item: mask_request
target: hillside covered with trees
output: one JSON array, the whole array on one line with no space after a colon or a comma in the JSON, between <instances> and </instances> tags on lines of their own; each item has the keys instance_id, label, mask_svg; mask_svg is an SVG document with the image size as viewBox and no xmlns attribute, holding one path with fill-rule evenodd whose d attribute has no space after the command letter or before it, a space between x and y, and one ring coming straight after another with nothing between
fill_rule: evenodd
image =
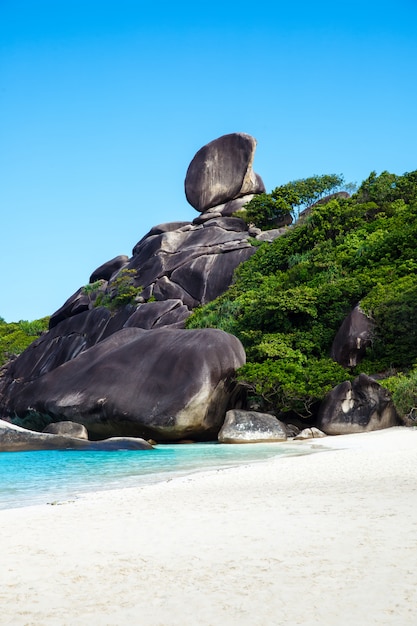
<instances>
[{"instance_id":1,"label":"hillside covered with trees","mask_svg":"<svg viewBox=\"0 0 417 626\"><path fill-rule=\"evenodd\" d=\"M262 243L255 254L238 268L234 284L219 298L194 312L187 322L188 328L217 327L235 335L242 341L247 353L247 364L238 371L239 380L247 386L254 405L282 416L296 414L305 418L312 416L323 397L335 385L363 373L374 376L391 391L399 414L412 416L417 402L417 170L400 176L385 172L378 175L373 171L352 196L338 194L325 203L317 202L323 194L343 188L343 178L334 175L309 178L276 188L272 193L257 196L240 215L257 226L272 228L289 213L300 218L272 243ZM354 368L343 368L330 358L332 342L345 317L357 304L372 321L374 329L372 340L361 363Z\"/></svg>"}]
</instances>

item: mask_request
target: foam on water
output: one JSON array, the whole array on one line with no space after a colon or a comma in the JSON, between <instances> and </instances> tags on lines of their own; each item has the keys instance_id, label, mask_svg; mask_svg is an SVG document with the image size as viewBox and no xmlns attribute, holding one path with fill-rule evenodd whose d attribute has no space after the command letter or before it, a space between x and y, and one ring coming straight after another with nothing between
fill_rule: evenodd
<instances>
[{"instance_id":1,"label":"foam on water","mask_svg":"<svg viewBox=\"0 0 417 626\"><path fill-rule=\"evenodd\" d=\"M309 451L292 444L258 444L224 445L206 443L182 445L158 445L153 450L137 451L80 451L68 450L0 453L0 509L42 504L71 499L88 492L138 486L209 469L235 466L241 464L260 461L283 455L287 456Z\"/></svg>"}]
</instances>

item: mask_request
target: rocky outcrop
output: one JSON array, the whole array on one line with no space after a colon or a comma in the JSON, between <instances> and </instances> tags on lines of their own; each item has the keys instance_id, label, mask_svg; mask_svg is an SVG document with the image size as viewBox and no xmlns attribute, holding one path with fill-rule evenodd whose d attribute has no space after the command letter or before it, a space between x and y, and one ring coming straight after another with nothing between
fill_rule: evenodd
<instances>
[{"instance_id":1,"label":"rocky outcrop","mask_svg":"<svg viewBox=\"0 0 417 626\"><path fill-rule=\"evenodd\" d=\"M233 389L231 380L237 368L245 363L245 353L238 339L222 331L214 329L194 330L125 328L60 366L32 381L16 381L11 402L14 412L22 418L31 411L50 416L54 421L69 420L85 425L92 439L101 439L111 436L130 436L161 441L174 441L187 438L206 439L215 437L221 426Z\"/></svg>"},{"instance_id":2,"label":"rocky outcrop","mask_svg":"<svg viewBox=\"0 0 417 626\"><path fill-rule=\"evenodd\" d=\"M185 182L186 195L191 204L202 214L191 222L178 222L164 223L153 227L133 248L131 257L120 255L106 262L91 273L89 284L79 289L50 317L50 329L68 319L95 309L99 301L113 296L122 271L128 273L130 282L138 291L132 314L140 304L149 305L149 300L181 302L175 305L175 313L165 317L164 325L184 326L184 322L193 308L208 303L223 293L230 286L236 267L257 251L250 243L250 237L262 237L261 231L254 233L242 219L234 217L234 213L240 209L258 193L264 192L265 188L259 176L254 173L252 167L256 143L253 137L239 132L217 138L199 150L191 162L187 171ZM157 311L145 312L142 306L141 311L127 326L138 326L144 319L145 328L154 327L148 319ZM119 330L127 323L127 315L119 315L117 320L112 314L112 332ZM268 242L283 233L277 231L273 237L267 235ZM109 336L109 328L104 336Z\"/></svg>"},{"instance_id":3,"label":"rocky outcrop","mask_svg":"<svg viewBox=\"0 0 417 626\"><path fill-rule=\"evenodd\" d=\"M221 137L207 144L198 151L192 160L188 168L185 180L185 193L188 201L199 213L211 208L249 194L261 193L266 190L259 176L254 173L252 166L257 141L249 135L241 133L233 133Z\"/></svg>"},{"instance_id":4,"label":"rocky outcrop","mask_svg":"<svg viewBox=\"0 0 417 626\"><path fill-rule=\"evenodd\" d=\"M183 331L187 319L195 307L208 303L226 291L232 282L235 269L257 251L250 243L250 238L262 234L233 215L257 193L265 190L261 180L252 167L256 141L248 135L236 133L220 138L203 147L194 157L187 171L185 186L187 198L201 214L192 221L164 223L153 227L133 248L131 257L120 255L106 262L91 273L89 284L81 287L51 316L49 329L24 352L0 372L0 410L4 416L25 416L31 409L50 416L54 420L72 420L84 424L95 439L113 435L134 435L159 440L198 439L216 436L231 398L229 383L236 368L243 364L245 358L242 346L236 339L218 331ZM120 304L118 297L122 288L132 294Z\"/></svg>"},{"instance_id":5,"label":"rocky outcrop","mask_svg":"<svg viewBox=\"0 0 417 626\"><path fill-rule=\"evenodd\" d=\"M361 310L358 304L344 320L335 337L331 349L331 358L344 367L356 367L366 354L366 348L370 346L373 337L374 325L373 321Z\"/></svg>"},{"instance_id":6,"label":"rocky outcrop","mask_svg":"<svg viewBox=\"0 0 417 626\"><path fill-rule=\"evenodd\" d=\"M260 413L253 411L236 410L227 411L224 423L218 435L218 441L221 443L249 443L270 442L285 441L287 437L285 424L281 422L275 417L269 414Z\"/></svg>"},{"instance_id":7,"label":"rocky outcrop","mask_svg":"<svg viewBox=\"0 0 417 626\"><path fill-rule=\"evenodd\" d=\"M133 248L133 255L126 267L127 270L135 270L134 284L143 288L142 297L147 300L153 296L156 300L179 299L190 309L210 301L223 293L231 283L234 271L238 265L249 258L255 252L255 248L249 244L248 226L241 219L220 217L208 220L203 224L190 224L171 231L155 234L148 234Z\"/></svg>"},{"instance_id":8,"label":"rocky outcrop","mask_svg":"<svg viewBox=\"0 0 417 626\"><path fill-rule=\"evenodd\" d=\"M90 276L89 283L93 283L99 280L109 281L113 274L123 268L127 263L130 258L125 255L120 255L116 257L98 267Z\"/></svg>"},{"instance_id":9,"label":"rocky outcrop","mask_svg":"<svg viewBox=\"0 0 417 626\"><path fill-rule=\"evenodd\" d=\"M58 422L52 423L45 427L42 432L52 434L65 436L75 438L89 440L87 428L81 424L76 423L71 421L64 421L62 422Z\"/></svg>"},{"instance_id":10,"label":"rocky outcrop","mask_svg":"<svg viewBox=\"0 0 417 626\"><path fill-rule=\"evenodd\" d=\"M400 421L391 398L390 393L373 379L364 374L361 374L351 382L346 381L338 385L327 394L320 407L318 414L317 427L328 435L337 435L371 431L399 425Z\"/></svg>"},{"instance_id":11,"label":"rocky outcrop","mask_svg":"<svg viewBox=\"0 0 417 626\"><path fill-rule=\"evenodd\" d=\"M146 450L153 448L148 442L138 438L116 437L101 441L89 441L81 438L45 433L41 433L25 429L11 424L3 420L0 420L0 452L34 451L37 450L63 450L67 449L76 450L92 450L101 451L124 450Z\"/></svg>"}]
</instances>

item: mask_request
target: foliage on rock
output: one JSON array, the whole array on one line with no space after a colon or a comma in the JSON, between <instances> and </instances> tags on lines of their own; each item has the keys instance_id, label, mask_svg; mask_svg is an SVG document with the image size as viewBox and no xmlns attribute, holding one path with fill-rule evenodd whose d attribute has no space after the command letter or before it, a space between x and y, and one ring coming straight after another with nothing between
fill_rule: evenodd
<instances>
[{"instance_id":1,"label":"foliage on rock","mask_svg":"<svg viewBox=\"0 0 417 626\"><path fill-rule=\"evenodd\" d=\"M115 278L108 286L105 293L98 293L93 306L103 306L108 308L111 310L115 310L126 305L133 304L142 291L142 287L136 287L134 281L136 274L136 270L132 269L122 269ZM100 283L96 288L100 290ZM96 282L101 283L101 281Z\"/></svg>"},{"instance_id":2,"label":"foliage on rock","mask_svg":"<svg viewBox=\"0 0 417 626\"><path fill-rule=\"evenodd\" d=\"M335 174L315 176L304 179L296 180L275 188L270 194L264 193L256 195L236 214L247 222L265 230L274 228L285 220L286 216L296 217L301 210L309 207L326 195L336 191L343 187L346 188L343 177Z\"/></svg>"},{"instance_id":3,"label":"foliage on rock","mask_svg":"<svg viewBox=\"0 0 417 626\"><path fill-rule=\"evenodd\" d=\"M395 370L407 373L417 362L417 246L417 171L398 176L383 171L379 176L373 171L352 197L331 199L328 203L312 205L308 216L271 243L262 244L251 258L238 268L233 286L218 299L195 311L188 321L187 327L219 327L238 336L247 351L248 363L239 371L239 378L250 386L264 410L293 411L307 418L329 389L338 383L362 372L372 374ZM364 360L354 371L344 370L330 359L330 347L339 327L347 314L357 303L375 322L375 335ZM274 202L280 198L287 203L288 210L295 206L291 193L307 202L315 202L314 185L302 195L299 188L292 183L283 187L288 195L275 193ZM315 177L309 180L337 183L333 176ZM408 410L403 405L399 413L405 414Z\"/></svg>"}]
</instances>

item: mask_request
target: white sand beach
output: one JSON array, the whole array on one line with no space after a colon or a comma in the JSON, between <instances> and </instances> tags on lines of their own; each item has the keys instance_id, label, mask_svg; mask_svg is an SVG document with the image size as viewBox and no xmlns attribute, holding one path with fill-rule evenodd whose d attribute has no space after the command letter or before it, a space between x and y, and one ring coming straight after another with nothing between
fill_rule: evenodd
<instances>
[{"instance_id":1,"label":"white sand beach","mask_svg":"<svg viewBox=\"0 0 417 626\"><path fill-rule=\"evenodd\" d=\"M325 446L329 451L199 474L139 488L93 494L72 502L0 511L0 624L37 626L96 625L198 626L211 625L311 625L393 624L403 626L417 623L417 429L396 428L372 433L334 437L300 443L300 448Z\"/></svg>"}]
</instances>

